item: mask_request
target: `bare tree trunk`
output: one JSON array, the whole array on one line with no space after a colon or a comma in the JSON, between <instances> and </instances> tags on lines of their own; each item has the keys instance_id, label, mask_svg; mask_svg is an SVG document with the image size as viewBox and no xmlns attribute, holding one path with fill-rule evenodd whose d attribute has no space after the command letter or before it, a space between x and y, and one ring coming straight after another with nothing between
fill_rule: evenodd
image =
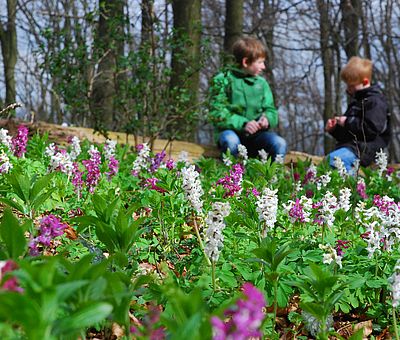
<instances>
[{"instance_id":1,"label":"bare tree trunk","mask_svg":"<svg viewBox=\"0 0 400 340\"><path fill-rule=\"evenodd\" d=\"M348 59L353 56L358 55L359 45L358 39L359 31L359 17L361 5L359 0L341 0L340 4L340 8L342 13L342 18L344 34L345 39L344 44L344 49L346 53Z\"/></svg>"},{"instance_id":2,"label":"bare tree trunk","mask_svg":"<svg viewBox=\"0 0 400 340\"><path fill-rule=\"evenodd\" d=\"M17 43L16 20L16 12L17 0L7 0L7 23L0 22L0 37L1 47L3 59L5 79L6 92L5 105L15 103L16 99L15 67L17 59Z\"/></svg>"},{"instance_id":3,"label":"bare tree trunk","mask_svg":"<svg viewBox=\"0 0 400 340\"><path fill-rule=\"evenodd\" d=\"M242 35L243 25L243 0L226 0L226 14L225 21L224 50L228 56L231 54L231 49L234 42Z\"/></svg>"},{"instance_id":4,"label":"bare tree trunk","mask_svg":"<svg viewBox=\"0 0 400 340\"><path fill-rule=\"evenodd\" d=\"M98 66L93 79L93 87L91 95L91 109L93 117L93 122L96 129L102 130L115 128L114 124L115 120L115 102L117 90L116 75L117 62L120 51L118 40L121 36L123 13L123 1L119 0L99 0L99 7L100 15L98 27L98 31L95 37L95 45L98 49Z\"/></svg>"},{"instance_id":5,"label":"bare tree trunk","mask_svg":"<svg viewBox=\"0 0 400 340\"><path fill-rule=\"evenodd\" d=\"M329 12L329 1L327 2L324 0L317 0L317 4L320 17L319 19L320 23L320 42L321 56L323 64L324 84L324 106L323 115L324 123L333 116L333 94L332 88L333 66L333 61L331 48L330 43L330 35ZM325 135L324 140L324 149L326 154L331 148L332 146L332 141L329 137Z\"/></svg>"}]
</instances>

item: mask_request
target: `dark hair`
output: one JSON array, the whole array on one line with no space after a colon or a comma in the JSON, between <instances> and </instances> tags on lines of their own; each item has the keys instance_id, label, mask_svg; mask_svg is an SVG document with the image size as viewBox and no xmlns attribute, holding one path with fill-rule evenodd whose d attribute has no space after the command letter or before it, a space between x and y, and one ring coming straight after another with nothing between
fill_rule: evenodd
<instances>
[{"instance_id":1,"label":"dark hair","mask_svg":"<svg viewBox=\"0 0 400 340\"><path fill-rule=\"evenodd\" d=\"M266 52L265 47L261 41L255 38L251 37L242 37L235 41L232 48L233 55L237 64L241 65L244 58L248 58L248 63L251 64L259 58L266 58Z\"/></svg>"}]
</instances>

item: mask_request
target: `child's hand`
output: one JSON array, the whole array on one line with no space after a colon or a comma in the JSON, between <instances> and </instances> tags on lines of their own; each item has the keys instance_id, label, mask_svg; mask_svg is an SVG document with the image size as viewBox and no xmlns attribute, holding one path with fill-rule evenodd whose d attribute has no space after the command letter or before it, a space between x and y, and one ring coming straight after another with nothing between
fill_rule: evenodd
<instances>
[{"instance_id":1,"label":"child's hand","mask_svg":"<svg viewBox=\"0 0 400 340\"><path fill-rule=\"evenodd\" d=\"M343 126L345 125L345 122L347 118L347 116L339 116L335 117L336 120L338 125Z\"/></svg>"},{"instance_id":2,"label":"child's hand","mask_svg":"<svg viewBox=\"0 0 400 340\"><path fill-rule=\"evenodd\" d=\"M336 118L332 118L328 119L328 120L326 124L325 129L327 132L331 132L336 126L337 122Z\"/></svg>"},{"instance_id":3,"label":"child's hand","mask_svg":"<svg viewBox=\"0 0 400 340\"><path fill-rule=\"evenodd\" d=\"M266 115L262 115L259 119L258 122L260 126L261 129L268 129L269 125L269 122L267 117L264 116Z\"/></svg>"},{"instance_id":4,"label":"child's hand","mask_svg":"<svg viewBox=\"0 0 400 340\"><path fill-rule=\"evenodd\" d=\"M245 125L244 130L249 134L253 134L260 130L260 125L257 121L253 120L251 121L250 121Z\"/></svg>"}]
</instances>

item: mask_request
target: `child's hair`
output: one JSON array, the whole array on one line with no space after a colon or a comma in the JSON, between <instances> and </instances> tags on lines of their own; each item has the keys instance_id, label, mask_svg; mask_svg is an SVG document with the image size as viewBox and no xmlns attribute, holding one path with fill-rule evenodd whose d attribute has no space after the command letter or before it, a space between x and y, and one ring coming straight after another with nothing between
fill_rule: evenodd
<instances>
[{"instance_id":1,"label":"child's hair","mask_svg":"<svg viewBox=\"0 0 400 340\"><path fill-rule=\"evenodd\" d=\"M363 59L353 55L341 71L341 78L345 83L350 84L362 84L365 78L371 82L372 74L372 69L373 65L371 60L367 59Z\"/></svg>"},{"instance_id":2,"label":"child's hair","mask_svg":"<svg viewBox=\"0 0 400 340\"><path fill-rule=\"evenodd\" d=\"M249 65L255 61L259 58L266 58L266 51L264 46L261 41L255 38L249 37L241 37L233 43L232 49L233 55L237 64L241 65L244 58L247 58Z\"/></svg>"}]
</instances>

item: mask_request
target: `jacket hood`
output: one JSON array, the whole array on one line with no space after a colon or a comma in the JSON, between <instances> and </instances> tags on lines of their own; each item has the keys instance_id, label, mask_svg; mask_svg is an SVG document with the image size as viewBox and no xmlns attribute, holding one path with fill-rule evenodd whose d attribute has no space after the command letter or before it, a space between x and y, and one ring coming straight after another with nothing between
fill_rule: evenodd
<instances>
[{"instance_id":1,"label":"jacket hood","mask_svg":"<svg viewBox=\"0 0 400 340\"><path fill-rule=\"evenodd\" d=\"M383 93L378 85L372 85L368 87L355 92L354 97L356 99L360 99L373 95L380 95Z\"/></svg>"}]
</instances>

